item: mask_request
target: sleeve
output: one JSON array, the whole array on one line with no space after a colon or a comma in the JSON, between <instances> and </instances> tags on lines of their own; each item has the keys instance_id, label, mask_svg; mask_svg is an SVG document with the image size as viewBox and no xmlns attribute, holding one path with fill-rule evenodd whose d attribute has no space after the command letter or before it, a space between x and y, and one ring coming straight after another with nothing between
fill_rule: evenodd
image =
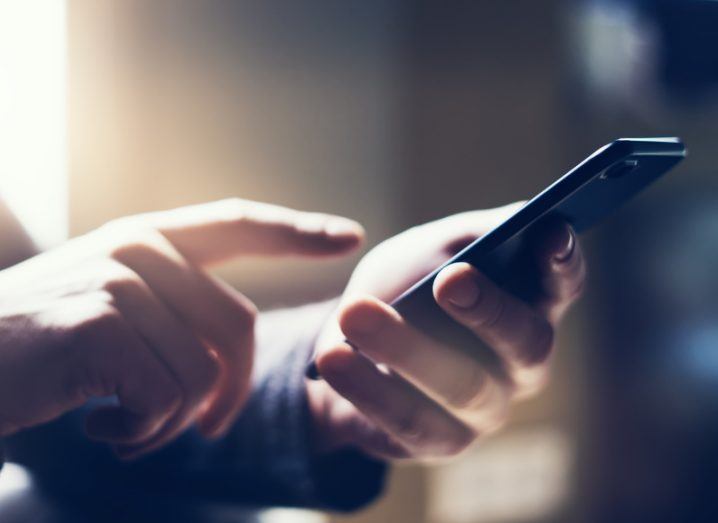
<instances>
[{"instance_id":1,"label":"sleeve","mask_svg":"<svg viewBox=\"0 0 718 523\"><path fill-rule=\"evenodd\" d=\"M316 333L336 303L329 302L262 314L258 326L258 344L252 395L245 409L229 433L221 440L208 442L192 430L161 451L135 462L119 462L106 446L88 441L83 435L83 410L67 415L53 423L15 435L6 441L9 459L23 464L32 471L38 484L56 495L87 498L89 492L100 504L104 498L132 497L152 495L254 506L296 506L346 511L358 508L372 501L382 490L387 466L351 449L319 458L312 455L310 423L304 376L304 369L311 355Z\"/></svg>"}]
</instances>

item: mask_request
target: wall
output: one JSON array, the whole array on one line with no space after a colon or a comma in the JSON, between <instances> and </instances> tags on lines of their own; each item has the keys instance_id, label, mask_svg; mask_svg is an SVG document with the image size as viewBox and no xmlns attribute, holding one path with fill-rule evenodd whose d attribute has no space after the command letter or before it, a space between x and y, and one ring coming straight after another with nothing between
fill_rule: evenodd
<instances>
[{"instance_id":1,"label":"wall","mask_svg":"<svg viewBox=\"0 0 718 523\"><path fill-rule=\"evenodd\" d=\"M444 2L368 1L346 4L323 0L300 2L153 0L70 0L71 230L78 235L116 216L235 195L310 209L344 213L365 223L371 245L409 225L462 210L499 205L530 195L587 153L593 146L567 151L562 92L564 58L559 1L497 0ZM519 409L505 435L491 440L458 463L440 468L400 467L394 472L388 496L369 511L340 521L535 521L572 513L573 456L581 419L581 311L576 311L571 327L562 333L554 380L546 394ZM338 294L355 260L319 267L303 261L240 262L220 272L261 305L274 306Z\"/></svg>"}]
</instances>

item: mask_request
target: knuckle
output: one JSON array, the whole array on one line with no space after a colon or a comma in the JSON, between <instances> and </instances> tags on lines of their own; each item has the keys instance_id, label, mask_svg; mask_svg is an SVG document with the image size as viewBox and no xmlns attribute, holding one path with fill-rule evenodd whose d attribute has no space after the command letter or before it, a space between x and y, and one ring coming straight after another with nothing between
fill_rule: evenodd
<instances>
[{"instance_id":1,"label":"knuckle","mask_svg":"<svg viewBox=\"0 0 718 523\"><path fill-rule=\"evenodd\" d=\"M243 215L246 210L248 206L248 201L238 197L231 197L220 200L220 204L230 210L232 210Z\"/></svg>"},{"instance_id":2,"label":"knuckle","mask_svg":"<svg viewBox=\"0 0 718 523\"><path fill-rule=\"evenodd\" d=\"M142 278L132 270L122 265L115 266L105 276L101 284L101 288L111 297L116 298L128 295L136 295L143 292L144 286Z\"/></svg>"},{"instance_id":3,"label":"knuckle","mask_svg":"<svg viewBox=\"0 0 718 523\"><path fill-rule=\"evenodd\" d=\"M399 437L413 447L421 447L427 444L429 439L428 435L427 425L424 420L424 416L415 410L409 410L401 415L397 420L396 425L396 432Z\"/></svg>"},{"instance_id":4,"label":"knuckle","mask_svg":"<svg viewBox=\"0 0 718 523\"><path fill-rule=\"evenodd\" d=\"M132 239L124 239L111 246L109 253L109 257L112 259L122 263L126 263L138 259L143 259L154 254L154 247L150 242L143 238L134 238Z\"/></svg>"},{"instance_id":5,"label":"knuckle","mask_svg":"<svg viewBox=\"0 0 718 523\"><path fill-rule=\"evenodd\" d=\"M421 454L448 457L458 455L469 447L478 438L478 432L472 428L460 422L451 423L450 431L441 433L428 430L431 425L425 415L420 411L415 411L404 415L397 420L396 433L399 439L415 452Z\"/></svg>"},{"instance_id":6,"label":"knuckle","mask_svg":"<svg viewBox=\"0 0 718 523\"><path fill-rule=\"evenodd\" d=\"M110 237L109 242L108 255L111 259L123 263L127 263L138 259L143 260L147 258L156 256L160 251L160 246L164 237L156 229L140 224L136 219L126 218L124 222L120 218L119 223L113 223L103 226Z\"/></svg>"},{"instance_id":7,"label":"knuckle","mask_svg":"<svg viewBox=\"0 0 718 523\"><path fill-rule=\"evenodd\" d=\"M473 327L483 330L492 330L498 327L504 317L506 310L506 305L505 300L500 297L493 297L485 302L482 307L480 304L479 308L473 318Z\"/></svg>"},{"instance_id":8,"label":"knuckle","mask_svg":"<svg viewBox=\"0 0 718 523\"><path fill-rule=\"evenodd\" d=\"M238 223L247 222L251 221L249 214L249 210L252 209L256 210L260 205L251 205L248 201L238 197L230 197L216 201L213 205L218 209L220 213L226 220Z\"/></svg>"},{"instance_id":9,"label":"knuckle","mask_svg":"<svg viewBox=\"0 0 718 523\"><path fill-rule=\"evenodd\" d=\"M489 396L488 391L490 383L485 372L475 367L471 372L467 373L467 377L462 380L455 380L454 385L449 391L447 395L447 401L452 408L459 410L481 410L485 405Z\"/></svg>"}]
</instances>

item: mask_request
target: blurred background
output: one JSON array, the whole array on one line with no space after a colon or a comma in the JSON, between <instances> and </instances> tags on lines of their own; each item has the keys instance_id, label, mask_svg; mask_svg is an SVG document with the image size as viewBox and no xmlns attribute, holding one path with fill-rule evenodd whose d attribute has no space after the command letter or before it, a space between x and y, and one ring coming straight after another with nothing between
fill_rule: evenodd
<instances>
[{"instance_id":1,"label":"blurred background","mask_svg":"<svg viewBox=\"0 0 718 523\"><path fill-rule=\"evenodd\" d=\"M0 2L0 191L42 245L49 246L121 215L234 196L348 215L366 224L370 246L410 226L455 212L499 205L531 196L599 146L620 136L680 135L689 144L689 160L586 239L592 273L587 295L562 329L552 382L545 394L517 409L509 428L447 466L394 468L386 496L374 506L354 516L316 515L318 521L446 523L609 521L718 521L718 93L718 2L709 0L367 0L360 1L188 0L5 0ZM319 266L308 262L243 262L220 272L265 308L330 297L340 292L356 259Z\"/></svg>"}]
</instances>

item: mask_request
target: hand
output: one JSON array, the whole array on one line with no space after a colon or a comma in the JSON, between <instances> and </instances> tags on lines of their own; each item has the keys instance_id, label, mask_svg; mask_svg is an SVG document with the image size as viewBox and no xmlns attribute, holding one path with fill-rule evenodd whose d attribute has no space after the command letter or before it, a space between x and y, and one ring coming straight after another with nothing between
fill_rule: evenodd
<instances>
[{"instance_id":1,"label":"hand","mask_svg":"<svg viewBox=\"0 0 718 523\"><path fill-rule=\"evenodd\" d=\"M232 422L246 400L253 357L255 306L245 297L202 269L240 255L327 257L347 253L359 244L363 232L355 222L342 218L235 199L120 219L0 273L0 436L52 419L93 397L116 396L118 405L99 408L89 414L86 425L88 436L113 444L121 457L133 457L165 445L197 419L202 433L210 438L223 434Z\"/></svg>"},{"instance_id":2,"label":"hand","mask_svg":"<svg viewBox=\"0 0 718 523\"><path fill-rule=\"evenodd\" d=\"M481 436L496 430L505 421L510 403L535 394L546 381L556 325L584 286L585 261L569 226L553 222L533 238L541 291L536 301L527 304L504 291L468 264L458 263L444 268L434 281L434 299L449 315L475 333L476 341L494 352L501 363L500 373L485 367L476 353L441 344L411 326L387 303L479 236L492 229L516 210L515 205L493 210L463 213L411 229L377 246L357 265L337 310L318 337L316 365L325 381L307 383L317 451L324 454L345 446L354 446L382 459L429 458L456 455ZM358 350L353 351L344 338Z\"/></svg>"}]
</instances>

